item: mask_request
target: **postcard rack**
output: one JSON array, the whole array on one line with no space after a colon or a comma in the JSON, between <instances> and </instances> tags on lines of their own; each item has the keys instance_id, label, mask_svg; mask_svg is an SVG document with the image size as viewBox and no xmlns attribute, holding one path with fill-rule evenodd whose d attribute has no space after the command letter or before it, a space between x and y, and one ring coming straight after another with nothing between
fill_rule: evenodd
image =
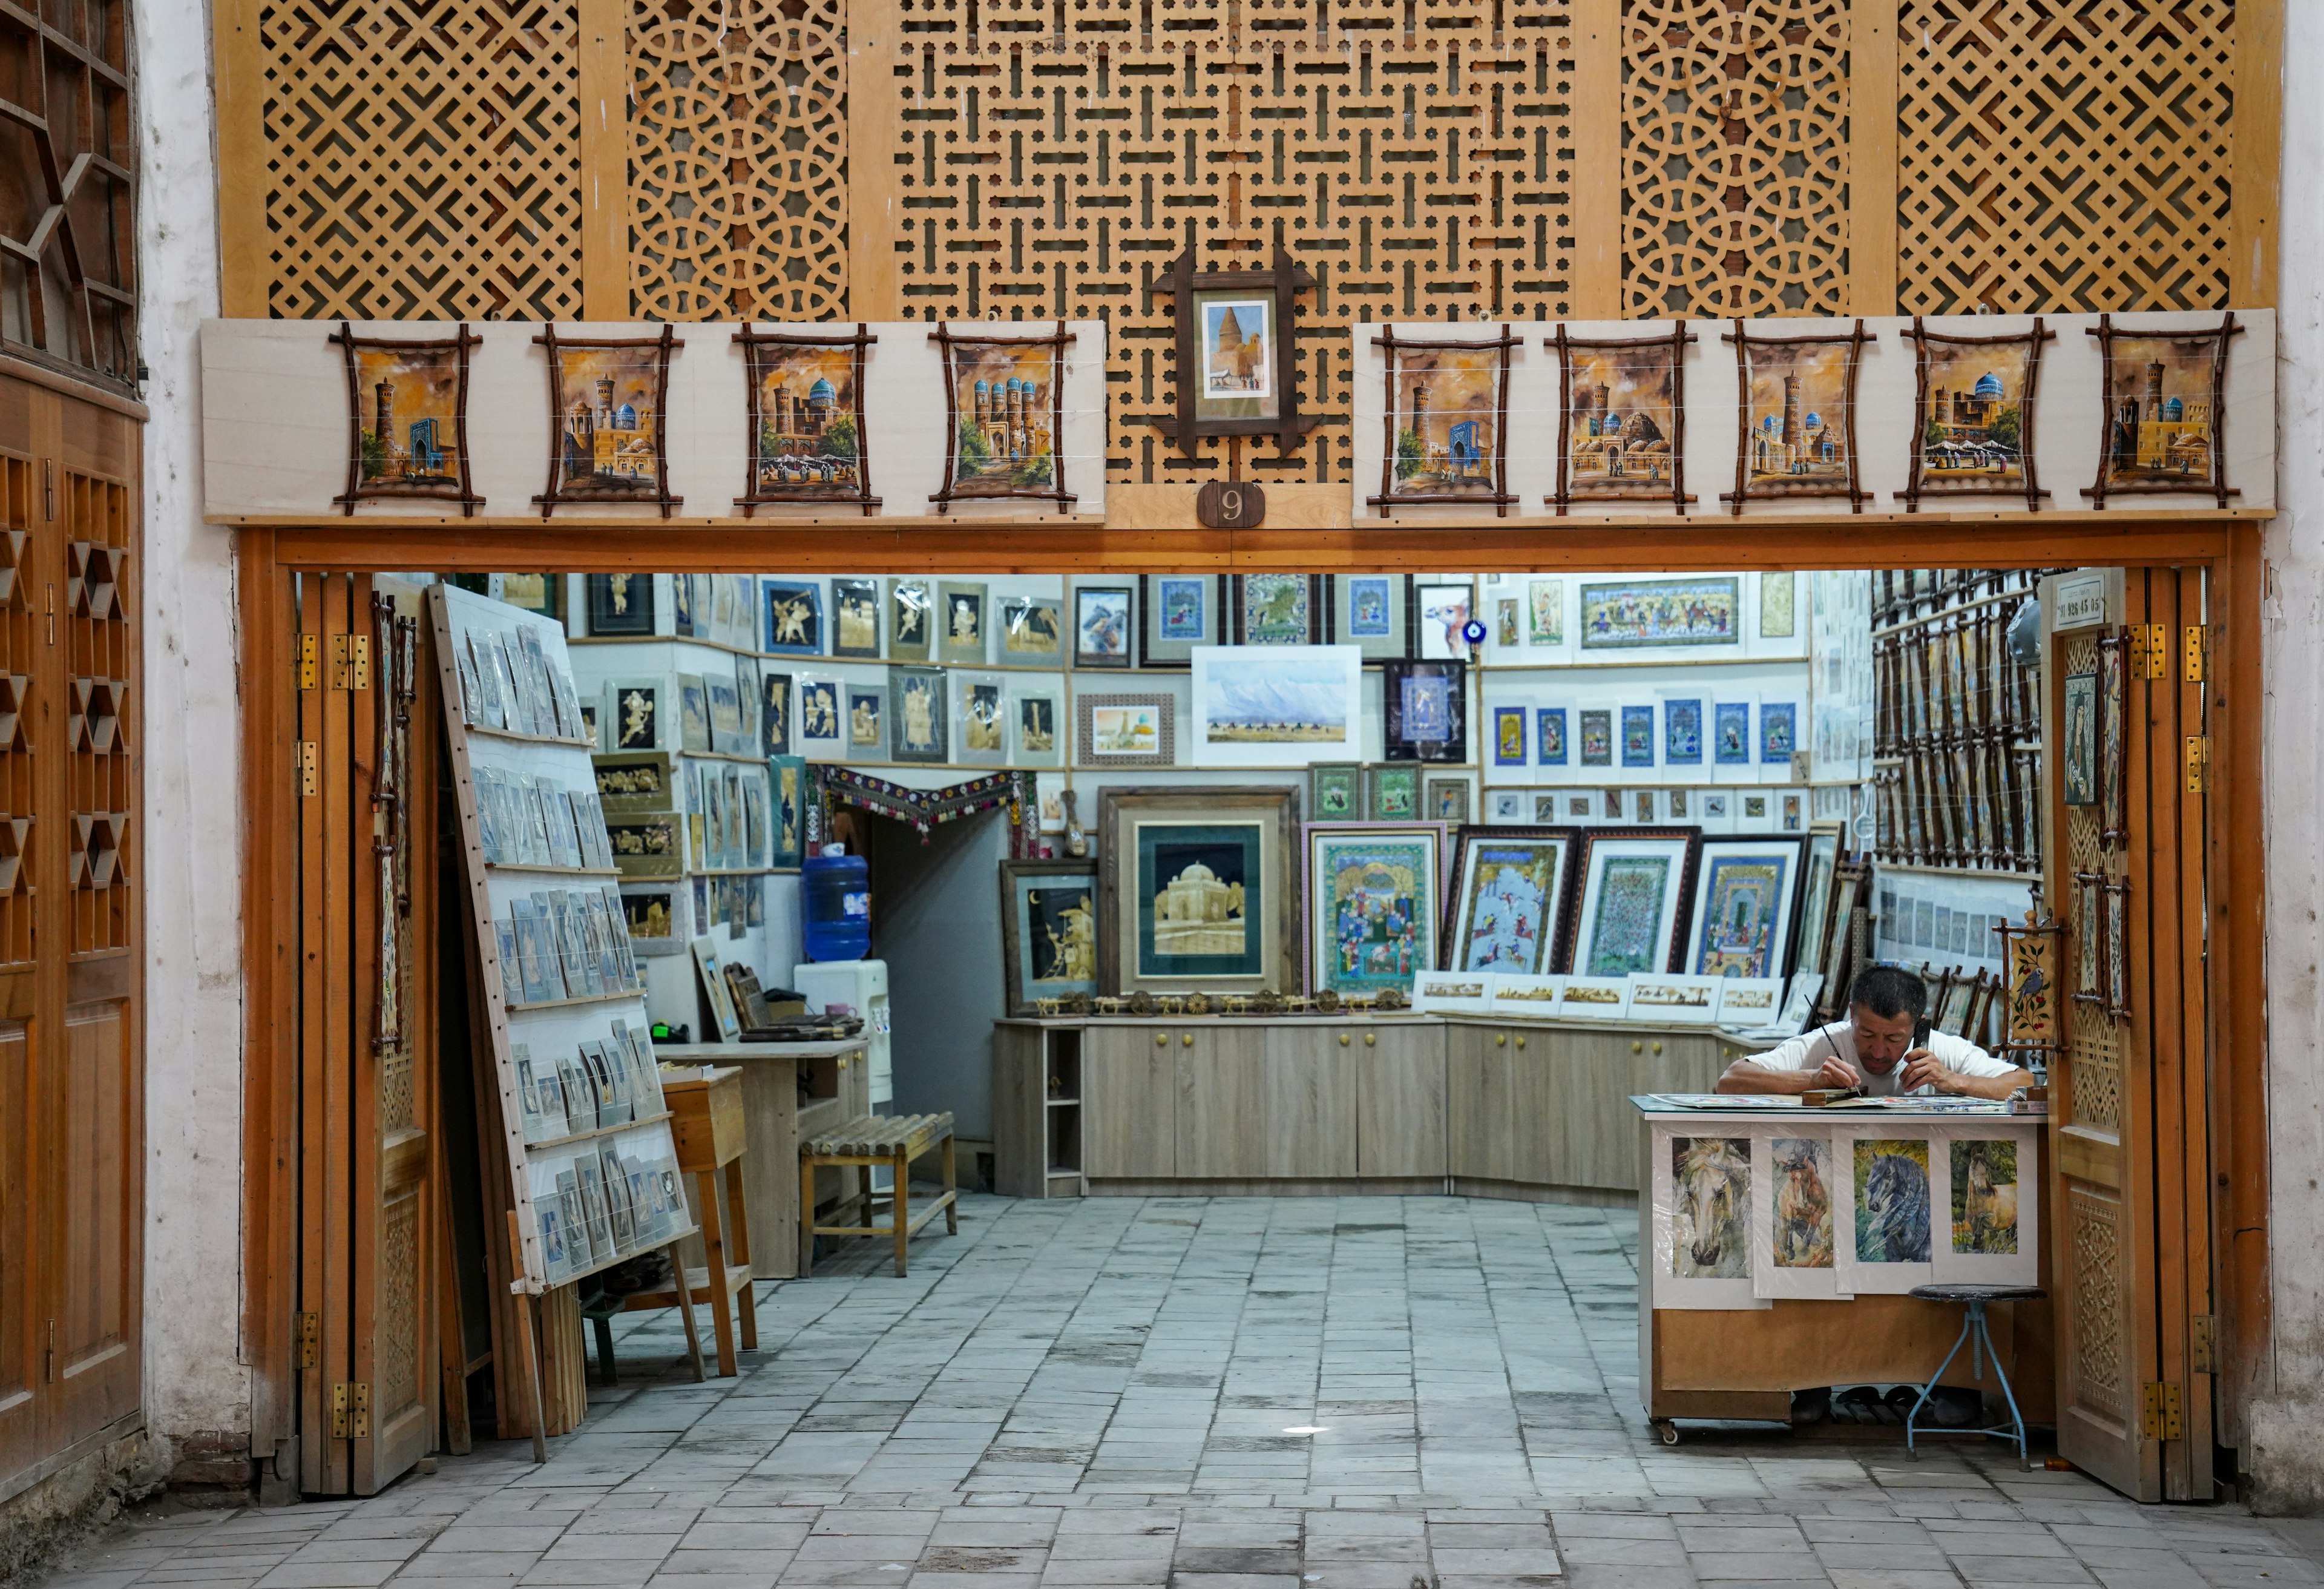
<instances>
[{"instance_id":1,"label":"postcard rack","mask_svg":"<svg viewBox=\"0 0 2324 1589\"><path fill-rule=\"evenodd\" d=\"M643 1252L664 1249L678 1272L677 1242L696 1231L680 1183L678 1153L650 1034L641 969L630 943L592 762L562 629L554 620L438 583L429 589L448 739L484 1006L512 1180L514 1270L511 1289L533 1305L549 1289L576 1282ZM701 1373L692 1307L682 1305L688 1340Z\"/></svg>"}]
</instances>

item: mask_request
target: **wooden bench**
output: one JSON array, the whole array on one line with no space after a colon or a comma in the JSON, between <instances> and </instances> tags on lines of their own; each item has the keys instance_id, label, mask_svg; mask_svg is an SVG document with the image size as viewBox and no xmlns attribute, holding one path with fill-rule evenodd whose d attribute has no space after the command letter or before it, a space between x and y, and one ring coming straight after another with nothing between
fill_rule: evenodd
<instances>
[{"instance_id":1,"label":"wooden bench","mask_svg":"<svg viewBox=\"0 0 2324 1589\"><path fill-rule=\"evenodd\" d=\"M811 1272L815 1237L824 1234L852 1236L892 1235L896 1275L906 1276L909 1237L939 1211L945 1213L948 1234L958 1232L953 1114L944 1113L892 1117L863 1115L800 1142L802 1278ZM843 1216L861 1204L864 1225L825 1225L816 1223L816 1171L823 1166L890 1169L894 1188L886 1196L891 1216L889 1225L871 1224L881 1197L868 1187L840 1204ZM944 1191L916 1215L910 1209L909 1176L911 1160L940 1146Z\"/></svg>"}]
</instances>

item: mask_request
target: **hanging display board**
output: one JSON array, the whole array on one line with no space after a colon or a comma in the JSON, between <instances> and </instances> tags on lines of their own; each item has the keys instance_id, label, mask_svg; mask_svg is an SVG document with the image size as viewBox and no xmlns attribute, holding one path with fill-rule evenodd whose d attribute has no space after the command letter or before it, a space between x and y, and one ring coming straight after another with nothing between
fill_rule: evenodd
<instances>
[{"instance_id":1,"label":"hanging display board","mask_svg":"<svg viewBox=\"0 0 2324 1589\"><path fill-rule=\"evenodd\" d=\"M1107 327L1101 321L872 323L837 337L832 325L689 324L681 338L649 323L471 324L210 320L203 328L206 513L212 517L329 515L558 520L899 518L1104 514Z\"/></svg>"},{"instance_id":2,"label":"hanging display board","mask_svg":"<svg viewBox=\"0 0 2324 1589\"><path fill-rule=\"evenodd\" d=\"M1463 438L1489 424L1508 429L1506 490L1522 515L1784 518L1873 512L2031 516L2090 510L2197 514L2273 508L2275 313L2215 310L2126 315L1880 317L1801 319L1357 324L1350 334L1355 402L1351 491L1355 522L1397 516L1424 522L1475 513L1411 488L1472 469ZM1415 383L1392 355L1412 338L1449 338L1489 353L1514 335L1505 383L1415 403Z\"/></svg>"},{"instance_id":3,"label":"hanging display board","mask_svg":"<svg viewBox=\"0 0 2324 1589\"><path fill-rule=\"evenodd\" d=\"M557 621L438 583L429 588L456 801L493 1074L498 1087L521 1248L521 1288L536 1295L693 1233L651 1041L641 967L632 949L619 893L620 876L602 810L562 629Z\"/></svg>"}]
</instances>

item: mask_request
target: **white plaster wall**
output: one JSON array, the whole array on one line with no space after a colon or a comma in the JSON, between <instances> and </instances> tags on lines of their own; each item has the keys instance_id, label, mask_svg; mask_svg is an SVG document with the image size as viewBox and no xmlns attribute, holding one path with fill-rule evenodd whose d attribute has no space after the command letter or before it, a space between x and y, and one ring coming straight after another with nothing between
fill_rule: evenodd
<instances>
[{"instance_id":1,"label":"white plaster wall","mask_svg":"<svg viewBox=\"0 0 2324 1589\"><path fill-rule=\"evenodd\" d=\"M140 70L135 103L143 172L139 208L142 353L149 367L145 476L145 832L147 1051L144 1405L151 1432L171 1441L198 1431L247 1433L252 1379L240 1359L242 970L235 614L231 535L203 524L198 325L220 309L208 7L176 0L134 0Z\"/></svg>"},{"instance_id":2,"label":"white plaster wall","mask_svg":"<svg viewBox=\"0 0 2324 1589\"><path fill-rule=\"evenodd\" d=\"M2273 1302L2272 1360L2262 1371L2250 1412L2250 1464L2258 1510L2281 1513L2324 1511L2324 1067L2318 1063L2324 1013L2319 909L2324 892L2324 738L2318 734L2316 692L2324 676L2324 210L2315 202L2312 174L2324 167L2324 96L2298 92L2285 95L2279 278L2279 514L2268 528L2263 614L2265 698L2263 742L2266 840L2271 1284ZM2324 5L2286 6L2283 60L2311 63L2324 57Z\"/></svg>"}]
</instances>

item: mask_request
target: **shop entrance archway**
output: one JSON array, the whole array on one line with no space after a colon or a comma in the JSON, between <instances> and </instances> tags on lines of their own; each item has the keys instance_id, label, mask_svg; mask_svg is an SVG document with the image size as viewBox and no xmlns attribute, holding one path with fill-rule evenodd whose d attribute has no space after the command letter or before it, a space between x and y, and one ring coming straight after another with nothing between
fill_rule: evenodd
<instances>
[{"instance_id":1,"label":"shop entrance archway","mask_svg":"<svg viewBox=\"0 0 2324 1589\"><path fill-rule=\"evenodd\" d=\"M676 529L641 523L413 521L245 525L237 530L242 595L246 961L251 969L246 1326L259 1384L253 1447L328 1435L328 1411L301 1387L324 1383L302 1363L296 1286L298 1113L290 1106L305 1055L298 1010L301 742L297 581L382 570L636 572L1062 573L1249 572L1465 568L1544 571L1949 568L2122 568L2130 571L2125 622L2167 630L2166 672L2136 681L2132 697L2139 791L2159 820L2131 846L2130 886L2158 928L2143 942L2157 1018L2122 1058L2119 1083L2145 1104L2121 1115L2107 1162L2061 1110L2051 1125L2062 1233L2075 1188L2143 1183L2150 1191L2079 1250L2061 1250L2060 1404L2109 1397L2110 1416L2061 1440L2068 1455L2139 1499L2210 1499L2218 1445L2240 1444L2236 1418L2266 1342L2263 845L2259 774L2260 524L2235 516L2185 520L2109 513L2105 521L1993 523L1878 513L1787 524L1702 520L1659 527L1207 531L1019 525L807 532L794 527ZM2097 1343L2111 1355L2108 1373L2070 1360Z\"/></svg>"}]
</instances>

